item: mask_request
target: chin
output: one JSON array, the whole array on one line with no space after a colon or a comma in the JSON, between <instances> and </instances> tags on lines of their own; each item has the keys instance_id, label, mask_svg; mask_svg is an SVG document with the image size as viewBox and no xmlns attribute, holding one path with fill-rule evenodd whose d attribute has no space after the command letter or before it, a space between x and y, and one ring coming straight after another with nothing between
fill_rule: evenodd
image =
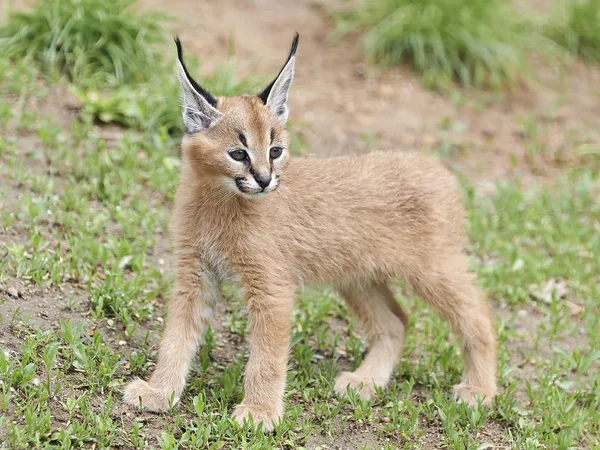
<instances>
[{"instance_id":1,"label":"chin","mask_svg":"<svg viewBox=\"0 0 600 450\"><path fill-rule=\"evenodd\" d=\"M251 193L247 193L240 191L239 190L240 195L245 198L250 199L260 199L266 197L269 193L270 192L265 192Z\"/></svg>"}]
</instances>

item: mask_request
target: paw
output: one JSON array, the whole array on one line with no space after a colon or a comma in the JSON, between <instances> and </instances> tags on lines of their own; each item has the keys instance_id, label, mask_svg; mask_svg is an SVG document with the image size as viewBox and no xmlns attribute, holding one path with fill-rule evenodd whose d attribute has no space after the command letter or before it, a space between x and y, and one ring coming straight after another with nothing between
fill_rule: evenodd
<instances>
[{"instance_id":1,"label":"paw","mask_svg":"<svg viewBox=\"0 0 600 450\"><path fill-rule=\"evenodd\" d=\"M359 395L362 400L370 400L374 398L376 393L375 388L375 384L372 378L358 375L354 372L342 372L336 380L334 388L335 392L339 395L345 395L347 392L347 387L354 389Z\"/></svg>"},{"instance_id":2,"label":"paw","mask_svg":"<svg viewBox=\"0 0 600 450\"><path fill-rule=\"evenodd\" d=\"M281 416L282 415L272 409L257 405L250 405L242 403L236 407L232 415L233 418L241 425L243 425L245 420L249 422L249 416L252 415L254 426L257 427L259 423L262 423L262 430L265 432L270 432L274 430L274 425Z\"/></svg>"},{"instance_id":3,"label":"paw","mask_svg":"<svg viewBox=\"0 0 600 450\"><path fill-rule=\"evenodd\" d=\"M171 395L167 395L162 391L153 387L148 383L138 378L127 385L124 391L124 401L128 404L140 410L153 411L168 409L179 401L179 397L175 397L173 401L171 401Z\"/></svg>"},{"instance_id":4,"label":"paw","mask_svg":"<svg viewBox=\"0 0 600 450\"><path fill-rule=\"evenodd\" d=\"M492 404L495 393L494 391L487 391L483 389L470 385L466 384L461 384L454 386L455 395L458 400L463 402L473 407L477 407L479 400L483 406L491 406Z\"/></svg>"}]
</instances>

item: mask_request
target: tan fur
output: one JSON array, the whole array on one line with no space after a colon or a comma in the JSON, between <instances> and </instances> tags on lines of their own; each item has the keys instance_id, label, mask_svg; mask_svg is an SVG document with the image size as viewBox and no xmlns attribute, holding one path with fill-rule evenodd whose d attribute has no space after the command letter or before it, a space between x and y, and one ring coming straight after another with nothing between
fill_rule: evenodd
<instances>
[{"instance_id":1,"label":"tan fur","mask_svg":"<svg viewBox=\"0 0 600 450\"><path fill-rule=\"evenodd\" d=\"M406 280L425 301L448 320L461 339L466 368L462 383L455 390L460 398L473 405L478 394L489 404L496 393L496 345L489 307L480 290L475 287L462 252L466 243L465 216L456 179L435 159L414 153L382 152L326 159L292 159L286 150L280 160L269 162L270 130L274 129L275 141L287 150L290 137L275 115L254 96L219 99L218 109L224 117L209 129L185 138L182 147L183 161L180 186L176 195L172 227L176 247L177 277L169 307L167 325L159 351L157 367L148 382L136 380L127 386L124 399L130 404L153 410L168 407L171 394L178 398L183 391L189 366L206 328L223 278L232 276L241 281L249 311L250 355L245 374L245 398L233 414L240 423L251 413L255 422L262 421L264 429L270 429L282 413L294 294L298 283L332 283L365 328L371 350L355 373L341 373L334 386L337 393L344 394L348 386L357 389L363 398L373 398L375 386L386 387L399 360L408 320L388 287L395 280ZM248 175L247 168L234 165L225 150L237 146L239 132L246 136L254 170L271 170L280 183L275 190L258 198L248 198L232 186L231 178Z\"/></svg>"}]
</instances>

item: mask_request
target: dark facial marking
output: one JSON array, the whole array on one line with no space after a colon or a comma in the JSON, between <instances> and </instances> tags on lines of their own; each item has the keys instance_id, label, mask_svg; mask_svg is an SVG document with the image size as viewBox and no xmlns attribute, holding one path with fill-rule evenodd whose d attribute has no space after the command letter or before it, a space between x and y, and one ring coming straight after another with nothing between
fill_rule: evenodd
<instances>
[{"instance_id":1,"label":"dark facial marking","mask_svg":"<svg viewBox=\"0 0 600 450\"><path fill-rule=\"evenodd\" d=\"M275 134L275 130L272 128L270 132L270 144L272 144L274 140Z\"/></svg>"},{"instance_id":2,"label":"dark facial marking","mask_svg":"<svg viewBox=\"0 0 600 450\"><path fill-rule=\"evenodd\" d=\"M241 178L235 178L235 181L236 185L240 191L244 192L243 184L244 180Z\"/></svg>"},{"instance_id":3,"label":"dark facial marking","mask_svg":"<svg viewBox=\"0 0 600 450\"><path fill-rule=\"evenodd\" d=\"M240 142L244 147L248 147L246 139L244 135L245 134L239 133L238 137Z\"/></svg>"}]
</instances>

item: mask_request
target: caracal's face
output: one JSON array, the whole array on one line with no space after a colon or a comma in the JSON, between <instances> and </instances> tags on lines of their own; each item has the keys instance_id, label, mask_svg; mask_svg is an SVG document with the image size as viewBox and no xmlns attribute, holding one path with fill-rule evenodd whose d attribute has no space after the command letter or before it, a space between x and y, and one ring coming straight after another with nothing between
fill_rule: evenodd
<instances>
[{"instance_id":1,"label":"caracal's face","mask_svg":"<svg viewBox=\"0 0 600 450\"><path fill-rule=\"evenodd\" d=\"M282 175L289 160L289 134L276 115L257 96L249 96L220 98L216 107L223 116L211 127L186 137L183 144L183 153L189 164L198 167L199 176L213 177L214 181L224 190L251 198L260 198L277 189Z\"/></svg>"},{"instance_id":2,"label":"caracal's face","mask_svg":"<svg viewBox=\"0 0 600 450\"><path fill-rule=\"evenodd\" d=\"M298 36L296 33L286 62L276 78L259 94L217 99L193 79L185 67L181 42L176 38L178 54L177 68L183 94L182 112L186 133L182 146L185 164L193 167L197 175L213 182L225 192L254 199L264 197L278 188L282 174L289 160L289 136L285 128L288 116L287 99L294 72L295 55L298 43Z\"/></svg>"}]
</instances>

